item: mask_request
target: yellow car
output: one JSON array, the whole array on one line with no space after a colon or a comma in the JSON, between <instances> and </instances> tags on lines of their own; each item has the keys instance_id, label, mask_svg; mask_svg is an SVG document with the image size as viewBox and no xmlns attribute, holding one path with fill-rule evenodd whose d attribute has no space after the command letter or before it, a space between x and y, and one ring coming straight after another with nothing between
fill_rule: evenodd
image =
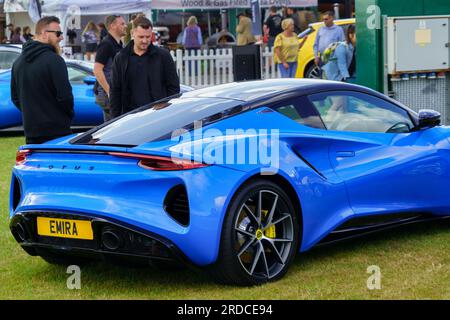
<instances>
[{"instance_id":1,"label":"yellow car","mask_svg":"<svg viewBox=\"0 0 450 320\"><path fill-rule=\"evenodd\" d=\"M314 64L314 52L313 48L317 33L317 30L325 24L322 22L318 22L310 24L308 29L299 34L299 38L301 39L308 35L308 38L299 53L298 60L298 65L296 74L296 78L319 78L319 71L318 67ZM354 18L350 19L335 20L335 24L343 27L345 32L349 26L355 24L355 19Z\"/></svg>"}]
</instances>

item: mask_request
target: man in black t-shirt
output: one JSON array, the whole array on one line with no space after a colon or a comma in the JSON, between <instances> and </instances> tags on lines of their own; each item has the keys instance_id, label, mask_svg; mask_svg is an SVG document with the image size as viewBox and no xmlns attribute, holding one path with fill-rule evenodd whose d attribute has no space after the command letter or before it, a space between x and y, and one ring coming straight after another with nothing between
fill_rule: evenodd
<instances>
[{"instance_id":1,"label":"man in black t-shirt","mask_svg":"<svg viewBox=\"0 0 450 320\"><path fill-rule=\"evenodd\" d=\"M281 25L282 19L282 18L277 12L276 6L272 6L270 9L270 14L268 18L266 20L265 25L269 30L268 48L272 48L274 44L275 38L279 33L283 32Z\"/></svg>"},{"instance_id":2,"label":"man in black t-shirt","mask_svg":"<svg viewBox=\"0 0 450 320\"><path fill-rule=\"evenodd\" d=\"M102 108L105 122L111 120L110 103L110 98L109 100L112 72L112 65L116 55L123 47L121 39L125 34L126 28L126 24L124 18L116 15L106 17L106 27L108 31L108 35L103 39L97 49L94 67L94 74L97 79L95 94L96 94L96 103Z\"/></svg>"}]
</instances>

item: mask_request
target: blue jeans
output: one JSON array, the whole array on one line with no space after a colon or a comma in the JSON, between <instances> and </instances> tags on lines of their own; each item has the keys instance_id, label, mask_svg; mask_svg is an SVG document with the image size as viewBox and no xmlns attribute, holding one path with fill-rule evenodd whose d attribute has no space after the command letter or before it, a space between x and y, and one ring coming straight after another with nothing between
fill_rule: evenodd
<instances>
[{"instance_id":1,"label":"blue jeans","mask_svg":"<svg viewBox=\"0 0 450 320\"><path fill-rule=\"evenodd\" d=\"M275 37L273 37L269 36L267 45L269 48L273 48L275 39Z\"/></svg>"},{"instance_id":2,"label":"blue jeans","mask_svg":"<svg viewBox=\"0 0 450 320\"><path fill-rule=\"evenodd\" d=\"M288 63L289 67L287 70L283 65L282 63L278 64L278 67L282 78L295 78L295 76L297 68L297 62L291 62L293 63Z\"/></svg>"}]
</instances>

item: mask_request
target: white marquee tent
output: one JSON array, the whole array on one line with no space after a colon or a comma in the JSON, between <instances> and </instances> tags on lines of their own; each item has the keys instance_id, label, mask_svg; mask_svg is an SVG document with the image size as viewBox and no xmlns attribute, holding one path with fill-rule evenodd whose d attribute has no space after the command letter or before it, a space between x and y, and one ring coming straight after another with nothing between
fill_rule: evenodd
<instances>
[{"instance_id":1,"label":"white marquee tent","mask_svg":"<svg viewBox=\"0 0 450 320\"><path fill-rule=\"evenodd\" d=\"M42 6L42 15L55 15L60 18L64 33L69 28L81 29L81 16L98 15L104 15L117 14L124 15L139 12L149 12L150 8L151 0L135 0L131 1L117 0L46 0Z\"/></svg>"},{"instance_id":2,"label":"white marquee tent","mask_svg":"<svg viewBox=\"0 0 450 320\"><path fill-rule=\"evenodd\" d=\"M41 7L41 16L55 15L60 18L62 27L65 35L67 28L81 29L81 17L93 15L105 15L116 14L125 15L139 12L150 13L151 0L63 0L47 0L40 1ZM24 12L28 11L30 17L35 24L39 18L37 0L5 0L4 9L7 14Z\"/></svg>"},{"instance_id":3,"label":"white marquee tent","mask_svg":"<svg viewBox=\"0 0 450 320\"><path fill-rule=\"evenodd\" d=\"M79 8L80 13L83 15L105 15L117 13L118 14L126 14L151 10L150 9L151 0L135 0L131 1L121 0L45 0L42 6L42 13L45 15L55 14L55 12L70 12L74 11L74 8Z\"/></svg>"},{"instance_id":4,"label":"white marquee tent","mask_svg":"<svg viewBox=\"0 0 450 320\"><path fill-rule=\"evenodd\" d=\"M209 0L152 0L152 9L168 10L197 9L216 9L239 8L250 8L251 4L251 0L217 0L213 1ZM308 7L317 6L319 0L260 0L260 7L265 8L272 6L283 7L281 6L298 7Z\"/></svg>"}]
</instances>

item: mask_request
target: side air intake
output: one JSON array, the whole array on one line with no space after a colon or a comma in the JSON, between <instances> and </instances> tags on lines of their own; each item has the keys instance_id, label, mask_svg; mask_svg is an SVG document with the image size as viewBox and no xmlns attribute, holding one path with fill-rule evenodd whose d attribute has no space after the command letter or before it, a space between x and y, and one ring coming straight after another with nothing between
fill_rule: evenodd
<instances>
[{"instance_id":1,"label":"side air intake","mask_svg":"<svg viewBox=\"0 0 450 320\"><path fill-rule=\"evenodd\" d=\"M15 177L14 178L13 188L12 205L12 209L15 211L17 208L20 202L22 196L21 191L20 181Z\"/></svg>"},{"instance_id":2,"label":"side air intake","mask_svg":"<svg viewBox=\"0 0 450 320\"><path fill-rule=\"evenodd\" d=\"M170 189L165 198L164 203L164 208L167 213L176 221L182 225L185 226L189 225L190 219L189 204L186 189L184 185L178 185Z\"/></svg>"}]
</instances>

